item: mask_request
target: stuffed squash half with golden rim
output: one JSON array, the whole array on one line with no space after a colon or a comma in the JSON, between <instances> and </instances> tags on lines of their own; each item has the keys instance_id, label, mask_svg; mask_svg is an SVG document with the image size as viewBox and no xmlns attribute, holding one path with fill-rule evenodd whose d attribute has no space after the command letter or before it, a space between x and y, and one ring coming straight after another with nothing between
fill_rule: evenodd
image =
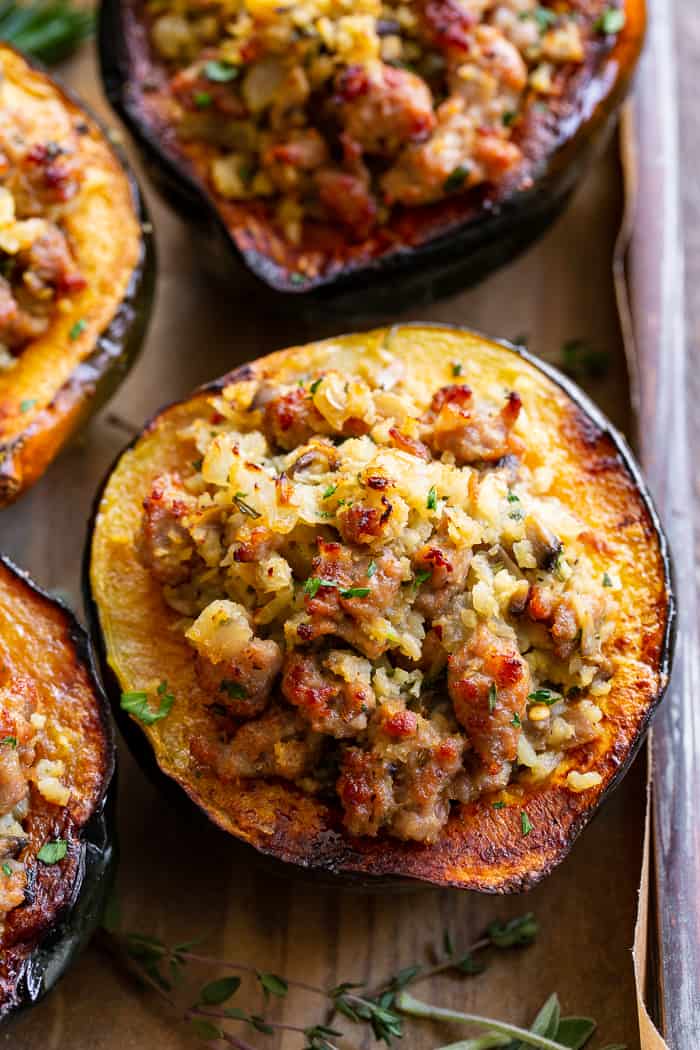
<instances>
[{"instance_id":1,"label":"stuffed squash half with golden rim","mask_svg":"<svg viewBox=\"0 0 700 1050\"><path fill-rule=\"evenodd\" d=\"M134 179L92 116L42 71L33 67L18 53L0 41L0 506L13 500L42 474L81 419L103 401L129 367L140 346L150 305L154 275L154 258L142 204Z\"/></svg>"},{"instance_id":2,"label":"stuffed squash half with golden rim","mask_svg":"<svg viewBox=\"0 0 700 1050\"><path fill-rule=\"evenodd\" d=\"M278 859L334 872L402 876L490 892L528 888L556 865L632 758L668 679L673 611L666 546L643 483L621 439L579 390L523 352L464 330L406 324L278 352L245 366L158 414L120 459L105 483L91 537L90 583L93 621L116 706L159 765L220 827Z\"/></svg>"},{"instance_id":3,"label":"stuffed squash half with golden rim","mask_svg":"<svg viewBox=\"0 0 700 1050\"><path fill-rule=\"evenodd\" d=\"M5 559L0 559L0 1020L8 1017L39 1000L64 972L96 927L109 885L113 858L111 803L114 747L107 703L92 674L86 636L66 607L40 591Z\"/></svg>"},{"instance_id":4,"label":"stuffed squash half with golden rim","mask_svg":"<svg viewBox=\"0 0 700 1050\"><path fill-rule=\"evenodd\" d=\"M534 0L312 0L302 3L250 0L201 4L168 0L104 0L100 13L100 58L106 93L145 150L155 172L192 215L197 206L213 218L234 257L265 285L306 299L387 311L415 301L417 289L434 296L476 280L512 257L543 230L562 207L625 94L641 48L645 25L645 0L564 0L544 4Z\"/></svg>"}]
</instances>

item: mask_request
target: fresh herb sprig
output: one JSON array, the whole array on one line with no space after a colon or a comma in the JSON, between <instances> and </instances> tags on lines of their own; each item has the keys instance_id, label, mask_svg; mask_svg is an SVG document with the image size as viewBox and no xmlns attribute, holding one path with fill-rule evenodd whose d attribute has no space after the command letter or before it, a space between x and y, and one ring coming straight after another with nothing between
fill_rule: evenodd
<instances>
[{"instance_id":1,"label":"fresh herb sprig","mask_svg":"<svg viewBox=\"0 0 700 1050\"><path fill-rule=\"evenodd\" d=\"M342 1016L388 1046L404 1035L404 1023L411 1017L467 1024L481 1030L479 1034L438 1050L489 1050L493 1047L506 1047L510 1050L582 1050L597 1027L593 1020L585 1017L562 1017L557 995L550 996L528 1030L490 1017L447 1010L416 999L407 989L421 982L448 972L469 977L485 970L484 952L530 946L537 937L538 925L531 912L502 923L493 921L479 938L466 948L456 948L448 931L444 933L440 950L433 952L434 963L409 965L374 988L348 981L329 989L257 969L247 964L219 959L193 950L198 942L192 941L168 946L158 939L141 935L101 930L100 942L140 980L176 1009L175 991L188 964L197 964L229 972L202 985L193 1004L179 1013L195 1034L211 1047L230 1046L240 1050L256 1050L246 1037L230 1029L233 1021L254 1033L268 1035L284 1031L297 1033L302 1050L340 1050L339 1039L345 1048L351 1045L336 1027L335 1017ZM325 1003L327 1013L323 1020L305 1026L283 1023L266 1016L265 1009L271 999L282 999L295 990L314 994ZM255 981L264 1000L261 1013L231 1004L242 985L242 976ZM626 1050L622 1046L605 1050Z\"/></svg>"},{"instance_id":2,"label":"fresh herb sprig","mask_svg":"<svg viewBox=\"0 0 700 1050\"><path fill-rule=\"evenodd\" d=\"M7 42L29 55L47 64L57 63L69 57L85 39L91 36L94 30L95 20L93 12L68 0L31 0L20 4L12 0L0 0L0 40Z\"/></svg>"}]
</instances>

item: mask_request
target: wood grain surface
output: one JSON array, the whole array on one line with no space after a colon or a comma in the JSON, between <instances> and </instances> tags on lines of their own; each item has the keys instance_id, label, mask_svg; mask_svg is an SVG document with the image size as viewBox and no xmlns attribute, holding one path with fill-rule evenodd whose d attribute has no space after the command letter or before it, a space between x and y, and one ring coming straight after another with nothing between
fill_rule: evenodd
<instances>
[{"instance_id":1,"label":"wood grain surface","mask_svg":"<svg viewBox=\"0 0 700 1050\"><path fill-rule=\"evenodd\" d=\"M640 409L639 441L641 457L667 527L674 557L679 614L678 638L674 677L653 732L653 815L660 986L660 1022L671 1050L700 1047L700 823L697 816L700 797L700 716L698 706L700 671L698 576L698 455L700 439L698 356L700 324L700 184L696 175L700 152L700 126L695 99L695 78L700 60L700 8L695 0L658 0L652 6L651 30L639 77L636 98L636 124L639 154L637 215L630 253L630 277L638 366Z\"/></svg>"},{"instance_id":2,"label":"wood grain surface","mask_svg":"<svg viewBox=\"0 0 700 1050\"><path fill-rule=\"evenodd\" d=\"M487 898L451 891L369 894L267 873L249 853L242 853L204 821L184 820L145 781L128 754L121 752L119 898L124 927L174 942L204 936L206 951L327 986L342 980L374 981L425 957L426 946L439 943L446 926L456 943L465 944L493 918L535 911L542 928L535 947L496 958L485 975L459 980L444 978L422 987L420 994L442 1004L526 1022L550 992L557 990L567 1011L596 1016L601 1030L593 1046L622 1041L632 1050L639 1046L630 952L640 867L644 806L644 770L639 762L554 875L524 898ZM252 356L332 331L273 315L207 274L205 252L153 193L149 193L160 256L160 278L154 319L142 359L111 404L20 504L1 515L1 547L48 587L57 588L79 607L79 567L86 523L95 488L130 432L160 405ZM556 362L563 341L582 337L609 356L610 372L588 388L621 427L629 423L628 394L610 276L610 257L620 211L619 173L614 149L601 160L555 228L527 255L477 289L418 313L417 317L465 323L503 337L527 335L531 349ZM11 1031L0 1034L0 1046L20 1050L142 1050L184 1050L198 1043L151 995L137 990L94 945L53 994ZM295 1025L321 1020L315 1001L294 997L273 1005L273 1017ZM88 49L68 71L68 80L105 113L97 94L92 53ZM415 1024L402 1045L421 1050L453 1041L460 1032ZM280 1039L255 1036L255 1046L299 1048L299 1037L288 1032ZM240 994L242 1004L258 1008L255 989L247 984ZM354 327L349 317L335 329Z\"/></svg>"}]
</instances>

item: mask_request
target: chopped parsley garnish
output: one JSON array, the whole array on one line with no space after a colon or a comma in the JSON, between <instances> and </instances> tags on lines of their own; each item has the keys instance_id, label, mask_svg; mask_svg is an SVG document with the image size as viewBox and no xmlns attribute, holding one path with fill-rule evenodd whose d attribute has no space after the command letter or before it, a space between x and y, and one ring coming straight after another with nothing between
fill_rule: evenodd
<instances>
[{"instance_id":1,"label":"chopped parsley garnish","mask_svg":"<svg viewBox=\"0 0 700 1050\"><path fill-rule=\"evenodd\" d=\"M58 839L51 842L45 843L38 852L37 858L47 865L56 863L65 857L67 852L67 844L65 840Z\"/></svg>"},{"instance_id":2,"label":"chopped parsley garnish","mask_svg":"<svg viewBox=\"0 0 700 1050\"><path fill-rule=\"evenodd\" d=\"M20 413L24 414L30 411L37 403L37 399L26 399L21 401L19 407Z\"/></svg>"},{"instance_id":3,"label":"chopped parsley garnish","mask_svg":"<svg viewBox=\"0 0 700 1050\"><path fill-rule=\"evenodd\" d=\"M507 497L508 502L513 503L520 502L520 500L516 493L512 489L508 488Z\"/></svg>"},{"instance_id":4,"label":"chopped parsley garnish","mask_svg":"<svg viewBox=\"0 0 700 1050\"><path fill-rule=\"evenodd\" d=\"M296 272L292 272L289 278L290 282L295 285L299 285L305 283L307 279L303 273Z\"/></svg>"},{"instance_id":5,"label":"chopped parsley garnish","mask_svg":"<svg viewBox=\"0 0 700 1050\"><path fill-rule=\"evenodd\" d=\"M452 376L457 377L461 376L462 372L462 364L459 362L454 362L452 365Z\"/></svg>"},{"instance_id":6,"label":"chopped parsley garnish","mask_svg":"<svg viewBox=\"0 0 700 1050\"><path fill-rule=\"evenodd\" d=\"M625 24L626 20L625 12L619 8L609 7L604 11L596 22L594 27L597 31L607 35L617 34L621 31Z\"/></svg>"},{"instance_id":7,"label":"chopped parsley garnish","mask_svg":"<svg viewBox=\"0 0 700 1050\"><path fill-rule=\"evenodd\" d=\"M424 570L420 570L415 573L413 583L415 589L417 589L432 576L432 568Z\"/></svg>"},{"instance_id":8,"label":"chopped parsley garnish","mask_svg":"<svg viewBox=\"0 0 700 1050\"><path fill-rule=\"evenodd\" d=\"M377 564L373 559L368 565L366 574L369 579L374 576L377 570Z\"/></svg>"},{"instance_id":9,"label":"chopped parsley garnish","mask_svg":"<svg viewBox=\"0 0 700 1050\"><path fill-rule=\"evenodd\" d=\"M613 581L610 575L605 571L602 578L602 586L609 588L613 586Z\"/></svg>"},{"instance_id":10,"label":"chopped parsley garnish","mask_svg":"<svg viewBox=\"0 0 700 1050\"><path fill-rule=\"evenodd\" d=\"M523 810L521 813L521 828L523 836L528 836L533 829L533 825L530 820L527 813Z\"/></svg>"},{"instance_id":11,"label":"chopped parsley garnish","mask_svg":"<svg viewBox=\"0 0 700 1050\"><path fill-rule=\"evenodd\" d=\"M492 808L499 810L505 808L506 804L503 800L499 800L494 802L493 801Z\"/></svg>"},{"instance_id":12,"label":"chopped parsley garnish","mask_svg":"<svg viewBox=\"0 0 700 1050\"><path fill-rule=\"evenodd\" d=\"M156 690L160 700L158 709L154 710L149 706L148 695L145 691L122 692L120 704L121 709L131 714L145 725L150 725L163 719L169 714L174 703L175 697L168 689L167 681L162 681Z\"/></svg>"},{"instance_id":13,"label":"chopped parsley garnish","mask_svg":"<svg viewBox=\"0 0 700 1050\"><path fill-rule=\"evenodd\" d=\"M540 33L544 32L557 21L557 14L553 11L547 8L541 6L532 11L526 11L520 12L519 17L522 21L529 18L533 19L537 22Z\"/></svg>"},{"instance_id":14,"label":"chopped parsley garnish","mask_svg":"<svg viewBox=\"0 0 700 1050\"><path fill-rule=\"evenodd\" d=\"M209 80L216 83L227 83L237 78L240 72L239 68L226 61L214 60L210 60L205 63L203 70L205 77Z\"/></svg>"},{"instance_id":15,"label":"chopped parsley garnish","mask_svg":"<svg viewBox=\"0 0 700 1050\"><path fill-rule=\"evenodd\" d=\"M262 514L245 501L245 493L239 492L234 495L234 502L241 513L253 518L259 518Z\"/></svg>"},{"instance_id":16,"label":"chopped parsley garnish","mask_svg":"<svg viewBox=\"0 0 700 1050\"><path fill-rule=\"evenodd\" d=\"M337 484L333 484L328 486L324 491L322 495L322 499L324 500L328 499L336 492L337 488Z\"/></svg>"},{"instance_id":17,"label":"chopped parsley garnish","mask_svg":"<svg viewBox=\"0 0 700 1050\"><path fill-rule=\"evenodd\" d=\"M493 712L495 709L497 698L497 689L495 683L491 683L488 694L488 701L489 711Z\"/></svg>"},{"instance_id":18,"label":"chopped parsley garnish","mask_svg":"<svg viewBox=\"0 0 700 1050\"><path fill-rule=\"evenodd\" d=\"M16 748L18 742L16 736L6 736L0 740L0 745L4 745Z\"/></svg>"},{"instance_id":19,"label":"chopped parsley garnish","mask_svg":"<svg viewBox=\"0 0 700 1050\"><path fill-rule=\"evenodd\" d=\"M370 587L352 587L340 591L340 597L345 599L350 598L366 598L370 593Z\"/></svg>"},{"instance_id":20,"label":"chopped parsley garnish","mask_svg":"<svg viewBox=\"0 0 700 1050\"><path fill-rule=\"evenodd\" d=\"M316 577L309 577L305 582L303 587L304 593L313 598L321 587L336 588L336 583L331 580L326 580Z\"/></svg>"},{"instance_id":21,"label":"chopped parsley garnish","mask_svg":"<svg viewBox=\"0 0 700 1050\"><path fill-rule=\"evenodd\" d=\"M212 97L210 93L202 91L194 94L193 99L196 107L200 109L209 107L212 103Z\"/></svg>"},{"instance_id":22,"label":"chopped parsley garnish","mask_svg":"<svg viewBox=\"0 0 700 1050\"><path fill-rule=\"evenodd\" d=\"M521 727L522 723L520 717L517 712L515 712L511 721L511 725L517 728Z\"/></svg>"},{"instance_id":23,"label":"chopped parsley garnish","mask_svg":"<svg viewBox=\"0 0 700 1050\"><path fill-rule=\"evenodd\" d=\"M8 877L12 875L12 869L9 863L5 862L2 866L2 870L4 874Z\"/></svg>"},{"instance_id":24,"label":"chopped parsley garnish","mask_svg":"<svg viewBox=\"0 0 700 1050\"><path fill-rule=\"evenodd\" d=\"M73 324L69 331L69 339L73 341L77 340L87 326L87 322L83 317Z\"/></svg>"},{"instance_id":25,"label":"chopped parsley garnish","mask_svg":"<svg viewBox=\"0 0 700 1050\"><path fill-rule=\"evenodd\" d=\"M532 703L542 703L550 706L554 704L563 697L560 693L544 688L539 688L528 695L528 701Z\"/></svg>"},{"instance_id":26,"label":"chopped parsley garnish","mask_svg":"<svg viewBox=\"0 0 700 1050\"><path fill-rule=\"evenodd\" d=\"M228 679L223 679L221 682L219 687L220 691L226 692L231 699L245 699L248 695L246 688L238 682Z\"/></svg>"},{"instance_id":27,"label":"chopped parsley garnish","mask_svg":"<svg viewBox=\"0 0 700 1050\"><path fill-rule=\"evenodd\" d=\"M505 111L502 116L502 122L503 126L508 127L512 125L516 118L517 114L515 111Z\"/></svg>"},{"instance_id":28,"label":"chopped parsley garnish","mask_svg":"<svg viewBox=\"0 0 700 1050\"><path fill-rule=\"evenodd\" d=\"M445 192L453 192L461 189L470 173L470 168L466 165L458 165L447 177L444 182L443 187Z\"/></svg>"},{"instance_id":29,"label":"chopped parsley garnish","mask_svg":"<svg viewBox=\"0 0 700 1050\"><path fill-rule=\"evenodd\" d=\"M198 472L202 469L203 462L202 458L192 461L191 464L194 470Z\"/></svg>"},{"instance_id":30,"label":"chopped parsley garnish","mask_svg":"<svg viewBox=\"0 0 700 1050\"><path fill-rule=\"evenodd\" d=\"M322 382L322 377L320 377L311 383L310 390L311 395L314 395L316 393Z\"/></svg>"},{"instance_id":31,"label":"chopped parsley garnish","mask_svg":"<svg viewBox=\"0 0 700 1050\"><path fill-rule=\"evenodd\" d=\"M435 510L437 506L437 493L436 488L433 484L429 490L426 505L428 510Z\"/></svg>"}]
</instances>

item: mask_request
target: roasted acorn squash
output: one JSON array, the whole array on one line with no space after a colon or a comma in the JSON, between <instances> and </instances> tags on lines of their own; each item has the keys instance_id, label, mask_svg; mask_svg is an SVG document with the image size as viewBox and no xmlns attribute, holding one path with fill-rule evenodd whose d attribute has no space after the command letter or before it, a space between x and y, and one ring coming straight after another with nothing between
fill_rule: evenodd
<instances>
[{"instance_id":1,"label":"roasted acorn squash","mask_svg":"<svg viewBox=\"0 0 700 1050\"><path fill-rule=\"evenodd\" d=\"M174 780L219 827L278 860L353 877L393 875L488 892L528 889L555 867L630 764L667 685L671 659L674 611L667 546L645 485L622 438L575 385L522 350L457 328L407 325L351 335L278 352L246 365L159 413L118 460L99 496L85 560L90 621L115 714L134 749L171 787ZM249 750L250 770L230 758L241 727L263 726L266 693L283 663L274 641L252 638L245 616L264 637L272 619L266 604L240 610L256 587L268 595L278 575L290 592L274 637L285 653L281 684L274 687L270 718L288 719L289 732ZM465 739L454 715L467 732L464 766L486 779L452 779L449 795L434 796ZM384 732L383 780L368 781L363 763ZM372 818L387 790L404 795L390 822ZM220 484L231 488L224 533L218 533ZM221 540L223 585L205 559ZM398 745L422 732L417 762ZM330 766L317 759L319 739L331 745ZM215 663L235 640L238 663ZM355 647L328 653L328 634ZM254 461L264 446L278 449L262 466ZM302 739L313 743L310 766L300 754ZM513 749L506 763L493 760L500 746ZM335 795L322 776L335 775L342 762ZM211 625L228 633L219 649ZM187 518L201 493L201 517ZM551 715L551 736L537 736ZM265 433L248 436L248 420ZM349 737L362 728L359 750ZM304 556L305 543L322 554Z\"/></svg>"},{"instance_id":2,"label":"roasted acorn squash","mask_svg":"<svg viewBox=\"0 0 700 1050\"><path fill-rule=\"evenodd\" d=\"M115 751L108 706L92 672L86 635L66 606L41 591L4 558L0 562L0 691L2 812L0 838L0 896L2 900L0 947L0 1018L7 1018L39 1000L68 968L97 925L109 887L114 858L112 805Z\"/></svg>"},{"instance_id":3,"label":"roasted acorn squash","mask_svg":"<svg viewBox=\"0 0 700 1050\"><path fill-rule=\"evenodd\" d=\"M274 214L274 192L265 181L257 198L248 155L250 112L257 120L258 104L243 84L243 110L239 97L222 101L219 131L212 127L220 96L243 82L243 68L231 61L203 61L219 55L210 25L193 5L191 24L201 36L203 79L191 79L197 64L182 23L188 8L151 7L142 0L103 0L100 11L99 50L105 93L142 148L154 174L188 218L198 217L221 234L226 253L258 284L292 296L295 307L319 302L368 314L388 312L442 295L479 280L522 250L553 221L581 177L625 95L642 45L646 20L644 0L625 0L613 8L604 0L570 0L572 24L583 26L583 46L564 52L569 31L556 28L562 5L525 7L518 18L507 6L489 21L488 33L508 19L514 24L486 56L487 74L481 88L488 95L504 71L487 66L529 28L543 40L550 28L556 36L539 66L532 66L521 113L507 107L496 117L489 109L477 123L479 135L502 123L510 139L497 145L484 163L494 163L490 177L463 192L454 192L475 167L471 159L435 181L446 190L437 201L425 192L417 205L391 202L414 199L420 173L407 174L407 189L376 196L365 207L352 177L357 137L382 140L367 143L380 173L386 165L385 143L393 133L419 136L433 118L421 103L423 89L401 59L386 60L387 99L351 123L353 142L343 139L331 147L335 183L326 178L319 195L332 200L333 215L309 219L295 235L284 235L287 212ZM425 15L442 51L463 47L468 66L475 15L452 0L417 3L412 25ZM235 190L236 173L209 174L212 145L231 150L224 158L239 157L244 187ZM261 19L262 32L240 46L256 59L275 5L250 3L249 16ZM319 91L313 86L308 98L312 121L324 134L337 117L336 96L329 90L332 115L320 110ZM408 76L409 114L399 112L386 133L377 128L396 104L395 78ZM303 159L292 131L291 146L273 147L285 172L296 164L313 166L314 158ZM160 60L152 43L153 20L162 14L173 61ZM173 95L192 123L206 123L206 141L189 128L179 136L173 115ZM360 98L368 87L357 74L365 55L339 85L346 98ZM397 30L383 7L377 24L380 40ZM291 203L292 226L310 191L305 183ZM289 48L317 32L300 23ZM296 85L284 86L280 89L290 107L296 105ZM380 216L387 203L393 210L367 233L375 208ZM458 68L456 78L473 83L473 68ZM512 143L521 158L511 163L506 154ZM443 153L455 156L455 142L445 140ZM293 6L281 5L278 10L296 19ZM320 148L318 138L304 142L310 150ZM229 54L236 40L228 40L220 54ZM436 107L445 92L441 86L434 91ZM168 85L173 69L179 70L174 89ZM438 106L438 129L447 118Z\"/></svg>"},{"instance_id":4,"label":"roasted acorn squash","mask_svg":"<svg viewBox=\"0 0 700 1050\"><path fill-rule=\"evenodd\" d=\"M0 345L3 354L0 375L0 506L10 503L38 479L78 425L104 401L127 372L141 346L152 299L155 262L150 226L134 176L102 127L81 104L9 46L0 42L1 105L0 132L3 165L0 169Z\"/></svg>"}]
</instances>

